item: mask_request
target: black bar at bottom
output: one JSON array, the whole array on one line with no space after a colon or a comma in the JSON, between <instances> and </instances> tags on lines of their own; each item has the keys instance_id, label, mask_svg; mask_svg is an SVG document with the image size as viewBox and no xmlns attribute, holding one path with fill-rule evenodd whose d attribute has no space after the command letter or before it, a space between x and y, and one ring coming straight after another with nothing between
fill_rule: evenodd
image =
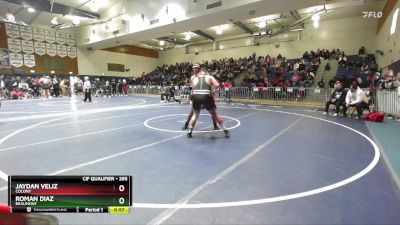
<instances>
[{"instance_id":1,"label":"black bar at bottom","mask_svg":"<svg viewBox=\"0 0 400 225\"><path fill-rule=\"evenodd\" d=\"M107 213L109 212L108 207L12 207L12 213Z\"/></svg>"}]
</instances>

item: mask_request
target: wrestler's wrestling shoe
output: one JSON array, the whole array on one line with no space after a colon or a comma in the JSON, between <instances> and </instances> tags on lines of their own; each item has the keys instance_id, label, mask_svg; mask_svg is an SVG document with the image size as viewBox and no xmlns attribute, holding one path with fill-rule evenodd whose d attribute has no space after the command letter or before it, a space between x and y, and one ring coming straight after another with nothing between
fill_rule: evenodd
<instances>
[{"instance_id":1,"label":"wrestler's wrestling shoe","mask_svg":"<svg viewBox=\"0 0 400 225\"><path fill-rule=\"evenodd\" d=\"M229 130L224 130L225 136L225 138L229 138L230 137L230 133Z\"/></svg>"}]
</instances>

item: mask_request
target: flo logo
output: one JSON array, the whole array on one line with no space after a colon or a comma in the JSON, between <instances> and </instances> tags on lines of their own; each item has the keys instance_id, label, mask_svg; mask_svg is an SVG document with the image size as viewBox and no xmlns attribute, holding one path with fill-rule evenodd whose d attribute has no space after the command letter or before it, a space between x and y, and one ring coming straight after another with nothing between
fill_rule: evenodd
<instances>
[{"instance_id":1,"label":"flo logo","mask_svg":"<svg viewBox=\"0 0 400 225\"><path fill-rule=\"evenodd\" d=\"M363 12L363 18L381 18L383 14L382 12L378 12L370 11L368 12Z\"/></svg>"}]
</instances>

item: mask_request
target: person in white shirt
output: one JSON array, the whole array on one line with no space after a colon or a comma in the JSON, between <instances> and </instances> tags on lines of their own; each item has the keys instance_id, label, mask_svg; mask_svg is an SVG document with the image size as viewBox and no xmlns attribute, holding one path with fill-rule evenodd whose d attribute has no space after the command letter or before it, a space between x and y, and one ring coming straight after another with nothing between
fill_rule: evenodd
<instances>
[{"instance_id":1,"label":"person in white shirt","mask_svg":"<svg viewBox=\"0 0 400 225\"><path fill-rule=\"evenodd\" d=\"M0 78L0 102L3 97L3 91L5 87L5 84L3 80L3 75L1 75Z\"/></svg>"},{"instance_id":2,"label":"person in white shirt","mask_svg":"<svg viewBox=\"0 0 400 225\"><path fill-rule=\"evenodd\" d=\"M91 101L91 84L89 80L89 77L85 76L84 79L83 89L85 96L84 101L85 103L88 99L90 103Z\"/></svg>"},{"instance_id":3,"label":"person in white shirt","mask_svg":"<svg viewBox=\"0 0 400 225\"><path fill-rule=\"evenodd\" d=\"M396 90L396 114L394 116L396 120L400 122L400 71L398 74L397 72L396 81L395 79L394 83L397 87Z\"/></svg>"},{"instance_id":4,"label":"person in white shirt","mask_svg":"<svg viewBox=\"0 0 400 225\"><path fill-rule=\"evenodd\" d=\"M366 93L361 89L358 87L357 83L353 83L350 87L350 89L347 93L345 101L346 103L346 108L351 107L356 107L358 116L357 118L360 120L363 114L363 110L366 108L368 108L368 98L366 97Z\"/></svg>"}]
</instances>

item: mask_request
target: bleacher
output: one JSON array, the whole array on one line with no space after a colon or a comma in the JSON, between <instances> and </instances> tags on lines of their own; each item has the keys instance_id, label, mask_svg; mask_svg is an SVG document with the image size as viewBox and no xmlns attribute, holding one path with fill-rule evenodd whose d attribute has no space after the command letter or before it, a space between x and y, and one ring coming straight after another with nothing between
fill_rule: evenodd
<instances>
[{"instance_id":1,"label":"bleacher","mask_svg":"<svg viewBox=\"0 0 400 225\"><path fill-rule=\"evenodd\" d=\"M360 77L362 78L367 76L368 75L364 72L359 71L352 69L348 69L347 66L343 67L341 67L339 66L336 73L336 76L338 79L346 77ZM347 57L347 62L352 62L357 63L355 62L361 61L362 64L366 64L370 67L372 63L367 57L356 55L350 55L348 56Z\"/></svg>"}]
</instances>

